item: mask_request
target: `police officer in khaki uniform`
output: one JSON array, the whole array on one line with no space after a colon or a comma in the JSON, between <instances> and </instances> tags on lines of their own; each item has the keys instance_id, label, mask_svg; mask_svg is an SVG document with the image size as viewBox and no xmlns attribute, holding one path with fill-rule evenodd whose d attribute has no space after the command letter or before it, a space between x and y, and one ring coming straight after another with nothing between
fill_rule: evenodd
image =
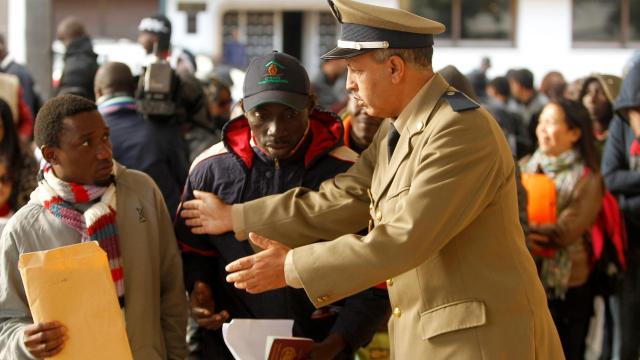
<instances>
[{"instance_id":1,"label":"police officer in khaki uniform","mask_svg":"<svg viewBox=\"0 0 640 360\"><path fill-rule=\"evenodd\" d=\"M374 6L349 0L329 1L334 15L343 25L338 47L323 57L347 59L349 72L347 87L371 116L387 117L369 148L349 171L325 182L317 193L300 188L281 194L230 207L211 194L195 194L198 199L184 204L182 215L195 233L235 231L237 239L245 239L249 230L251 241L266 250L228 265L228 281L253 293L285 286L304 287L311 301L319 308L386 280L393 312L389 322L392 356L397 359L563 359L563 353L533 261L527 251L518 219L514 166L508 145L496 121L488 113L433 72L431 62L433 35L444 31L444 25L401 10ZM368 224L370 231L366 236L352 234ZM314 243L317 239L334 240Z\"/></svg>"}]
</instances>

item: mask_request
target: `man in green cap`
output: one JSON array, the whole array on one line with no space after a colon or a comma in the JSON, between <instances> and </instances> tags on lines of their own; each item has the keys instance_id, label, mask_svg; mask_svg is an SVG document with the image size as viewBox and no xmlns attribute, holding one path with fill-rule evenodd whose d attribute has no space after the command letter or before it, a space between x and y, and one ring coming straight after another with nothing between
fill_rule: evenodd
<instances>
[{"instance_id":1,"label":"man in green cap","mask_svg":"<svg viewBox=\"0 0 640 360\"><path fill-rule=\"evenodd\" d=\"M353 93L370 116L387 117L370 146L349 171L323 183L317 192L299 188L277 195L228 207L211 194L185 204L182 215L195 233L217 233L233 230L239 240L248 237L265 250L227 265L227 281L253 294L284 286L303 287L315 306L324 306L386 279L393 314L388 322L393 359L563 359L563 353L534 264L526 248L518 218L514 163L507 143L496 121L483 109L432 71L433 35L444 31L443 25L402 10L380 7L347 0L329 1L333 12L343 28L338 47L323 57L346 59L348 67L347 89ZM369 231L366 236L353 234L369 222ZM319 238L334 240L310 244Z\"/></svg>"}]
</instances>

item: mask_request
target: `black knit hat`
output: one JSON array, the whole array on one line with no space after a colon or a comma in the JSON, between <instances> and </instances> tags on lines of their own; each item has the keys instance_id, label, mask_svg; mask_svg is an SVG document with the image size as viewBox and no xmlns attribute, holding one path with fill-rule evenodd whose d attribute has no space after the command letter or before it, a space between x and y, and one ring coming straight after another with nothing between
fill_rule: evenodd
<instances>
[{"instance_id":1,"label":"black knit hat","mask_svg":"<svg viewBox=\"0 0 640 360\"><path fill-rule=\"evenodd\" d=\"M247 69L243 88L244 94L243 103L245 111L249 111L262 104L269 103L280 103L298 110L303 110L308 107L310 94L310 83L307 72L297 59L289 55L273 51L272 53L252 59Z\"/></svg>"}]
</instances>

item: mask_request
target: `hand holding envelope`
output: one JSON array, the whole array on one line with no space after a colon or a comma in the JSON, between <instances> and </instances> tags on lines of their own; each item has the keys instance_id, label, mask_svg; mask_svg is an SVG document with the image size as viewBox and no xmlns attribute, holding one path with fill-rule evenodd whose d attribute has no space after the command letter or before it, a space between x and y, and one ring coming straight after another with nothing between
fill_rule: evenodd
<instances>
[{"instance_id":1,"label":"hand holding envelope","mask_svg":"<svg viewBox=\"0 0 640 360\"><path fill-rule=\"evenodd\" d=\"M51 357L59 353L64 347L65 342L69 338L66 334L66 329L59 321L52 321L50 322L42 322L30 325L25 328L23 336L25 346L32 356L38 358L44 358Z\"/></svg>"},{"instance_id":2,"label":"hand holding envelope","mask_svg":"<svg viewBox=\"0 0 640 360\"><path fill-rule=\"evenodd\" d=\"M124 359L133 359L125 329L123 314L119 306L106 255L97 242L87 242L44 251L23 254L18 263L32 316L35 324L25 330L25 344L32 354L43 357L53 356L57 351L56 359ZM59 345L61 332L63 341Z\"/></svg>"}]
</instances>

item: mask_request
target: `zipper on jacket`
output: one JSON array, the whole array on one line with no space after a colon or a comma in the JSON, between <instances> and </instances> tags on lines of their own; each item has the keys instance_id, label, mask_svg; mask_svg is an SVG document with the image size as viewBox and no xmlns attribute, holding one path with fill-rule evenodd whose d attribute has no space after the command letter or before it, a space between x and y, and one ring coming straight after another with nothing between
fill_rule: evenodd
<instances>
[{"instance_id":1,"label":"zipper on jacket","mask_svg":"<svg viewBox=\"0 0 640 360\"><path fill-rule=\"evenodd\" d=\"M275 164L275 168L277 169L281 169L280 168L279 160L278 159L274 159Z\"/></svg>"}]
</instances>

